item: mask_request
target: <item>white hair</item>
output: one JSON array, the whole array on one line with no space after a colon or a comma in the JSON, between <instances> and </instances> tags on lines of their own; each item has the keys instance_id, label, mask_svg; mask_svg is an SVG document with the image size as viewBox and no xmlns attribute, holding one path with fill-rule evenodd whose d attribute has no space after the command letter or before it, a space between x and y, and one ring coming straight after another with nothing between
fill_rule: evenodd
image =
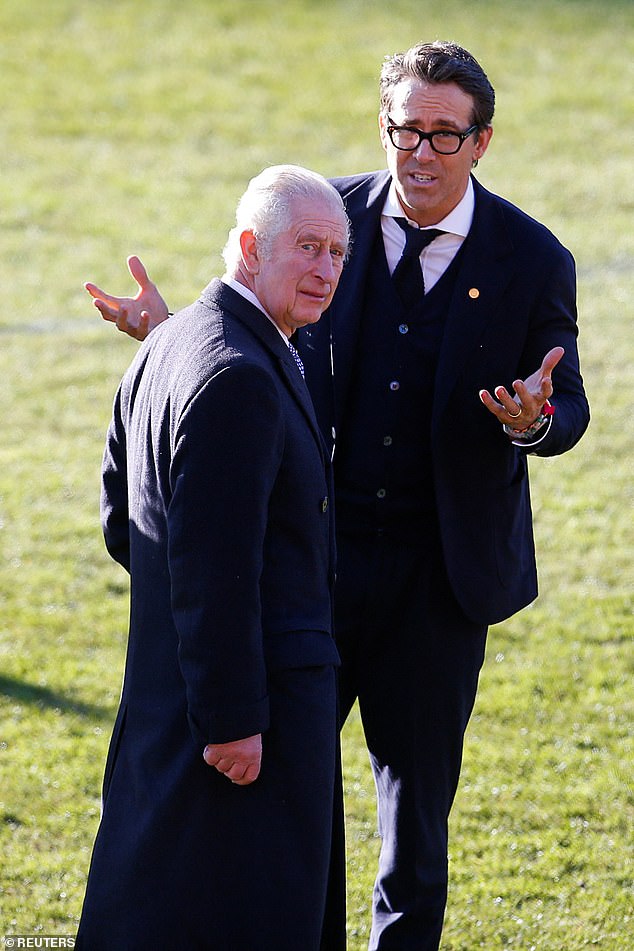
<instances>
[{"instance_id":1,"label":"white hair","mask_svg":"<svg viewBox=\"0 0 634 951\"><path fill-rule=\"evenodd\" d=\"M347 243L350 241L350 226L341 197L334 187L320 174L298 166L286 164L268 167L250 181L238 204L236 212L236 226L230 231L223 253L227 274L234 275L241 260L240 235L247 230L252 231L258 240L262 254L268 255L274 238L289 226L292 204L297 199L315 199L324 202L345 222Z\"/></svg>"}]
</instances>

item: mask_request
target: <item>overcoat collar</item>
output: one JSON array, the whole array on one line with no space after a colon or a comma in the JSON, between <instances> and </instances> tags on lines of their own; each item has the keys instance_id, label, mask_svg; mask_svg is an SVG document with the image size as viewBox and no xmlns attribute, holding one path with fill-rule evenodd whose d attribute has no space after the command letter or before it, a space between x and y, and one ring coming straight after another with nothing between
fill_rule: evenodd
<instances>
[{"instance_id":1,"label":"overcoat collar","mask_svg":"<svg viewBox=\"0 0 634 951\"><path fill-rule=\"evenodd\" d=\"M210 282L201 295L201 304L218 311L230 314L249 330L272 356L282 377L307 418L323 456L324 448L323 442L308 389L288 348L275 327L263 312L235 290L217 278Z\"/></svg>"}]
</instances>

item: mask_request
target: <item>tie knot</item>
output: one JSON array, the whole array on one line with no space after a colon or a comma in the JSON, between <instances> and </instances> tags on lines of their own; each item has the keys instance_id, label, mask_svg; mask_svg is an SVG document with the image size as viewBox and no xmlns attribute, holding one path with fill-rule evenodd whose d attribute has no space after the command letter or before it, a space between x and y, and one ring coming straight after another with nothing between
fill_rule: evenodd
<instances>
[{"instance_id":1,"label":"tie knot","mask_svg":"<svg viewBox=\"0 0 634 951\"><path fill-rule=\"evenodd\" d=\"M447 232L435 228L427 229L420 229L414 228L403 218L395 218L396 221L405 233L406 241L404 252L406 256L418 257L427 246L437 237Z\"/></svg>"}]
</instances>

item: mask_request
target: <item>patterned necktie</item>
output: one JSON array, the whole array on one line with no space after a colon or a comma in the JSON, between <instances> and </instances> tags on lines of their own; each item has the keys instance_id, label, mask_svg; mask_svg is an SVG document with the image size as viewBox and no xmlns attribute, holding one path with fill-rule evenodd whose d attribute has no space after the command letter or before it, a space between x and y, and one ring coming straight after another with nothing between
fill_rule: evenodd
<instances>
[{"instance_id":1,"label":"patterned necktie","mask_svg":"<svg viewBox=\"0 0 634 951\"><path fill-rule=\"evenodd\" d=\"M299 354L297 350L289 340L288 344L289 350L303 378L305 376L303 363Z\"/></svg>"},{"instance_id":2,"label":"patterned necktie","mask_svg":"<svg viewBox=\"0 0 634 951\"><path fill-rule=\"evenodd\" d=\"M409 308L414 307L423 297L425 289L420 257L422 250L436 238L446 232L436 229L426 229L422 230L414 228L403 218L394 218L405 232L406 244L401 257L392 275L392 279L402 301Z\"/></svg>"}]
</instances>

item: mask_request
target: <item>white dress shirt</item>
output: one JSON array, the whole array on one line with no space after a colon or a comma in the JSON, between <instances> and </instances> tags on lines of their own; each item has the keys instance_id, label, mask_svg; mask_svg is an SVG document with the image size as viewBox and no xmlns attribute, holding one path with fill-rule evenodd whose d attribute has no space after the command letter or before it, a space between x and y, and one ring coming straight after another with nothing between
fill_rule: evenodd
<instances>
[{"instance_id":1,"label":"white dress shirt","mask_svg":"<svg viewBox=\"0 0 634 951\"><path fill-rule=\"evenodd\" d=\"M290 342L288 337L278 326L262 305L254 293L245 285L230 277L223 274L222 281L229 286L246 299L260 310L274 326L284 341L287 347L289 347Z\"/></svg>"},{"instance_id":2,"label":"white dress shirt","mask_svg":"<svg viewBox=\"0 0 634 951\"><path fill-rule=\"evenodd\" d=\"M440 236L424 249L420 256L426 293L434 286L450 265L463 243L469 231L473 218L475 201L473 185L470 178L464 196L455 208L443 219L432 226L449 233ZM398 199L393 180L382 211L381 224L387 261L390 273L393 272L402 255L406 240L404 231L394 219L404 217L413 228L419 227L415 222L408 218Z\"/></svg>"}]
</instances>

